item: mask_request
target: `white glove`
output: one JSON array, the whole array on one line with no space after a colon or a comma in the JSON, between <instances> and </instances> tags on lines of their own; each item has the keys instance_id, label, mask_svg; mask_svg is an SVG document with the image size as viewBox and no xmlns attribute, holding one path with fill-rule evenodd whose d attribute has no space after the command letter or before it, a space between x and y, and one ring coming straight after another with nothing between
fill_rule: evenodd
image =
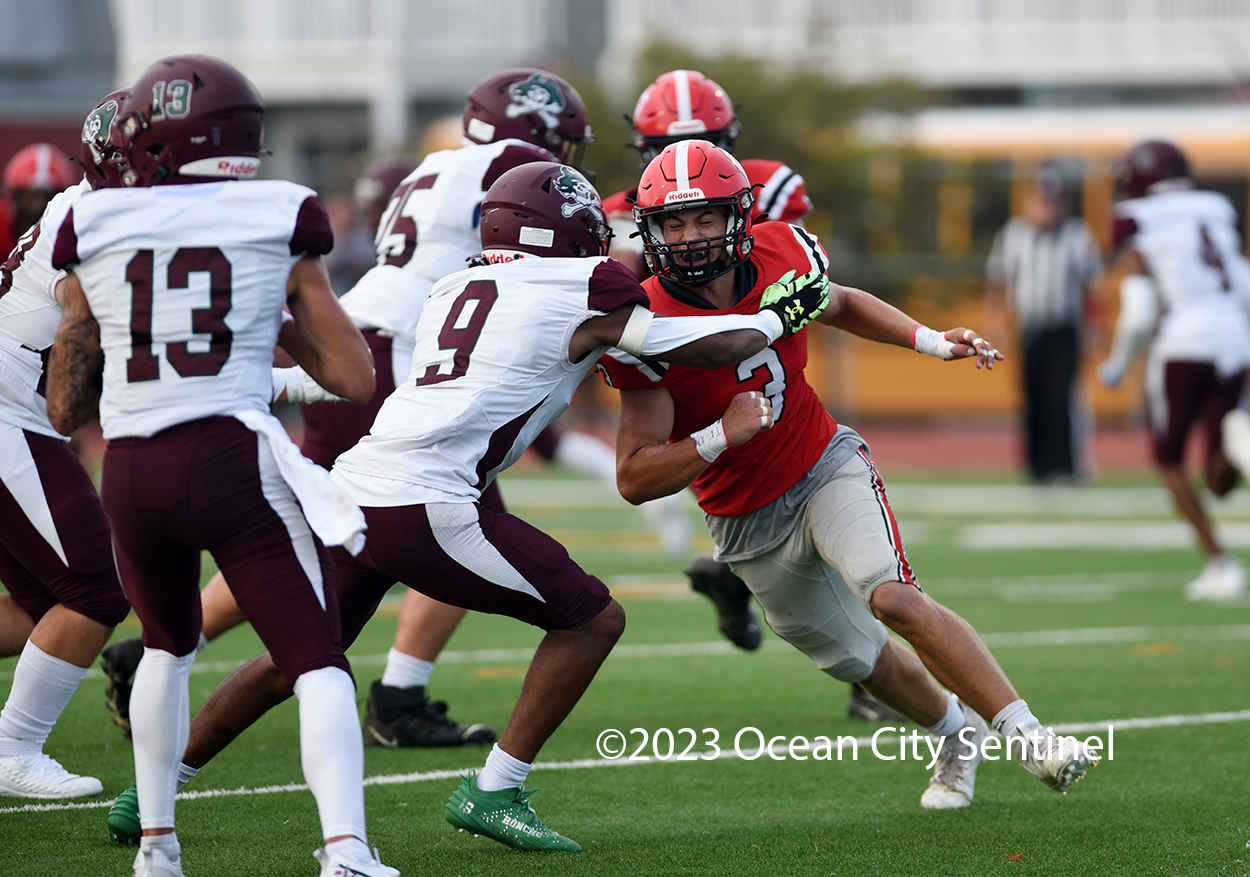
<instances>
[{"instance_id":1,"label":"white glove","mask_svg":"<svg viewBox=\"0 0 1250 877\"><path fill-rule=\"evenodd\" d=\"M276 402L285 390L287 402L308 403L326 401L338 402L347 400L331 393L319 385L303 368L298 366L290 368L274 368L271 375L273 390L272 400Z\"/></svg>"}]
</instances>

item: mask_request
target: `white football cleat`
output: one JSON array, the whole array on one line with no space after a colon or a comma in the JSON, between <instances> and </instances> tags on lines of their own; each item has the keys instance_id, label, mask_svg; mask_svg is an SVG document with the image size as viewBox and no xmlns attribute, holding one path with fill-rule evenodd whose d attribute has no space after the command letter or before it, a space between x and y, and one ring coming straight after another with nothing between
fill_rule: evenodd
<instances>
[{"instance_id":1,"label":"white football cleat","mask_svg":"<svg viewBox=\"0 0 1250 877\"><path fill-rule=\"evenodd\" d=\"M400 877L400 871L394 868L381 863L376 848L374 850L374 859L368 862L359 862L347 859L337 854L327 853L324 848L319 848L312 853L321 865L320 877Z\"/></svg>"},{"instance_id":2,"label":"white football cleat","mask_svg":"<svg viewBox=\"0 0 1250 877\"><path fill-rule=\"evenodd\" d=\"M1192 601L1207 600L1214 601L1235 599L1242 596L1246 590L1247 580L1246 570L1236 558L1226 554L1211 558L1198 578L1186 584L1184 593L1187 599Z\"/></svg>"},{"instance_id":3,"label":"white football cleat","mask_svg":"<svg viewBox=\"0 0 1250 877\"><path fill-rule=\"evenodd\" d=\"M154 848L140 850L136 857L134 864L133 877L185 877L181 864L181 859L177 862L172 862L162 850Z\"/></svg>"},{"instance_id":4,"label":"white football cleat","mask_svg":"<svg viewBox=\"0 0 1250 877\"><path fill-rule=\"evenodd\" d=\"M683 558L690 554L693 528L683 491L644 503L639 508L645 518L659 536L665 552L670 557Z\"/></svg>"},{"instance_id":5,"label":"white football cleat","mask_svg":"<svg viewBox=\"0 0 1250 877\"><path fill-rule=\"evenodd\" d=\"M1048 730L1044 735L1039 734L1036 744L1032 738L1026 738L1025 758L1020 761L1021 765L1051 788L1063 794L1067 793L1073 784L1099 763L1099 756L1087 748L1083 742L1072 736L1058 737ZM1009 742L1009 751L1016 751L1019 744L1013 737Z\"/></svg>"},{"instance_id":6,"label":"white football cleat","mask_svg":"<svg viewBox=\"0 0 1250 877\"><path fill-rule=\"evenodd\" d=\"M971 806L973 800L977 767L984 759L982 744L990 732L983 718L960 700L965 722L965 728L973 728L971 736L963 731L944 740L938 753L933 776L921 799L921 806L925 809L957 809ZM972 743L966 743L960 739L961 735Z\"/></svg>"},{"instance_id":7,"label":"white football cleat","mask_svg":"<svg viewBox=\"0 0 1250 877\"><path fill-rule=\"evenodd\" d=\"M98 779L72 774L56 761L44 753L34 755L0 757L0 796L48 799L56 799L100 795L104 786Z\"/></svg>"}]
</instances>

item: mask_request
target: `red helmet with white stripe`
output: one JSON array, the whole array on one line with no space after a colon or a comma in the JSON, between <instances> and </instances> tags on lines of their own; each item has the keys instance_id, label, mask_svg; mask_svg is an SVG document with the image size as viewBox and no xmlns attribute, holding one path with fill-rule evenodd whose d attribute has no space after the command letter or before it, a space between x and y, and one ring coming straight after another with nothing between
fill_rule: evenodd
<instances>
[{"instance_id":1,"label":"red helmet with white stripe","mask_svg":"<svg viewBox=\"0 0 1250 877\"><path fill-rule=\"evenodd\" d=\"M640 151L644 166L651 161L667 146L678 141L697 138L708 141L731 153L741 130L729 97L720 86L697 71L677 70L664 74L644 90L637 103L632 118L631 144Z\"/></svg>"},{"instance_id":2,"label":"red helmet with white stripe","mask_svg":"<svg viewBox=\"0 0 1250 877\"><path fill-rule=\"evenodd\" d=\"M4 185L9 192L35 189L57 192L63 191L75 183L75 174L67 156L59 148L47 143L34 143L23 148L12 157L4 168Z\"/></svg>"},{"instance_id":3,"label":"red helmet with white stripe","mask_svg":"<svg viewBox=\"0 0 1250 877\"><path fill-rule=\"evenodd\" d=\"M732 270L747 258L753 245L751 210L754 200L750 181L738 161L727 151L707 141L685 140L667 146L647 167L639 183L633 215L641 233L644 256L652 272L688 285L701 286ZM726 233L692 241L666 243L663 231L663 220L666 213L708 207L724 211L726 221Z\"/></svg>"}]
</instances>

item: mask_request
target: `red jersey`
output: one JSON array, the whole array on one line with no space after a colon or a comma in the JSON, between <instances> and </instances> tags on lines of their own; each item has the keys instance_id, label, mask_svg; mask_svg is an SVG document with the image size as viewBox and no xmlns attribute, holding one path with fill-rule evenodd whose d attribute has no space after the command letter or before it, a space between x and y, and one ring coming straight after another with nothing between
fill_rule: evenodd
<instances>
[{"instance_id":1,"label":"red jersey","mask_svg":"<svg viewBox=\"0 0 1250 877\"><path fill-rule=\"evenodd\" d=\"M599 367L609 385L621 389L668 389L674 400L674 423L669 442L680 441L721 418L735 394L755 390L771 398L775 417L774 427L761 431L743 445L727 449L692 482L701 508L710 515L735 517L757 510L781 496L807 473L823 452L838 426L804 378L807 360L807 329L779 341L734 367L712 370L689 368L640 360L614 349L600 360ZM741 283L751 282L750 290L731 308L713 309L671 295L656 276L644 282L654 313L672 316L757 313L764 289L791 269L802 275L817 267L827 271L828 258L814 236L800 228L781 222L760 224L753 229L755 243L748 259L734 274Z\"/></svg>"},{"instance_id":2,"label":"red jersey","mask_svg":"<svg viewBox=\"0 0 1250 877\"><path fill-rule=\"evenodd\" d=\"M806 193L805 182L801 176L782 162L757 159L748 159L739 161L754 189L756 200L752 210L752 220L759 220L762 214L767 214L769 219L793 223L799 221L812 211L813 206ZM632 200L636 197L637 189L633 188L613 195L603 200L604 212L610 217L625 215L632 216Z\"/></svg>"}]
</instances>

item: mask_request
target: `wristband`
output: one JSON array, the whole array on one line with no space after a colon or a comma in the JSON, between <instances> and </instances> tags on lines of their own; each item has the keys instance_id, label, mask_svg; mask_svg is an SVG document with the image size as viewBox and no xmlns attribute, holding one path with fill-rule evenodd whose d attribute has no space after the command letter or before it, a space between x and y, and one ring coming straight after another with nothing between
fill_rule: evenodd
<instances>
[{"instance_id":1,"label":"wristband","mask_svg":"<svg viewBox=\"0 0 1250 877\"><path fill-rule=\"evenodd\" d=\"M943 334L921 324L914 330L912 338L912 346L917 352L933 356L945 360L953 358L953 343L948 341Z\"/></svg>"},{"instance_id":2,"label":"wristband","mask_svg":"<svg viewBox=\"0 0 1250 877\"><path fill-rule=\"evenodd\" d=\"M727 450L728 446L721 419L716 422L691 434L691 438L695 441L696 450L703 459L710 463L714 461L721 454Z\"/></svg>"},{"instance_id":3,"label":"wristband","mask_svg":"<svg viewBox=\"0 0 1250 877\"><path fill-rule=\"evenodd\" d=\"M618 349L636 356L641 356L643 344L654 315L651 311L640 305L635 305L616 345Z\"/></svg>"}]
</instances>

